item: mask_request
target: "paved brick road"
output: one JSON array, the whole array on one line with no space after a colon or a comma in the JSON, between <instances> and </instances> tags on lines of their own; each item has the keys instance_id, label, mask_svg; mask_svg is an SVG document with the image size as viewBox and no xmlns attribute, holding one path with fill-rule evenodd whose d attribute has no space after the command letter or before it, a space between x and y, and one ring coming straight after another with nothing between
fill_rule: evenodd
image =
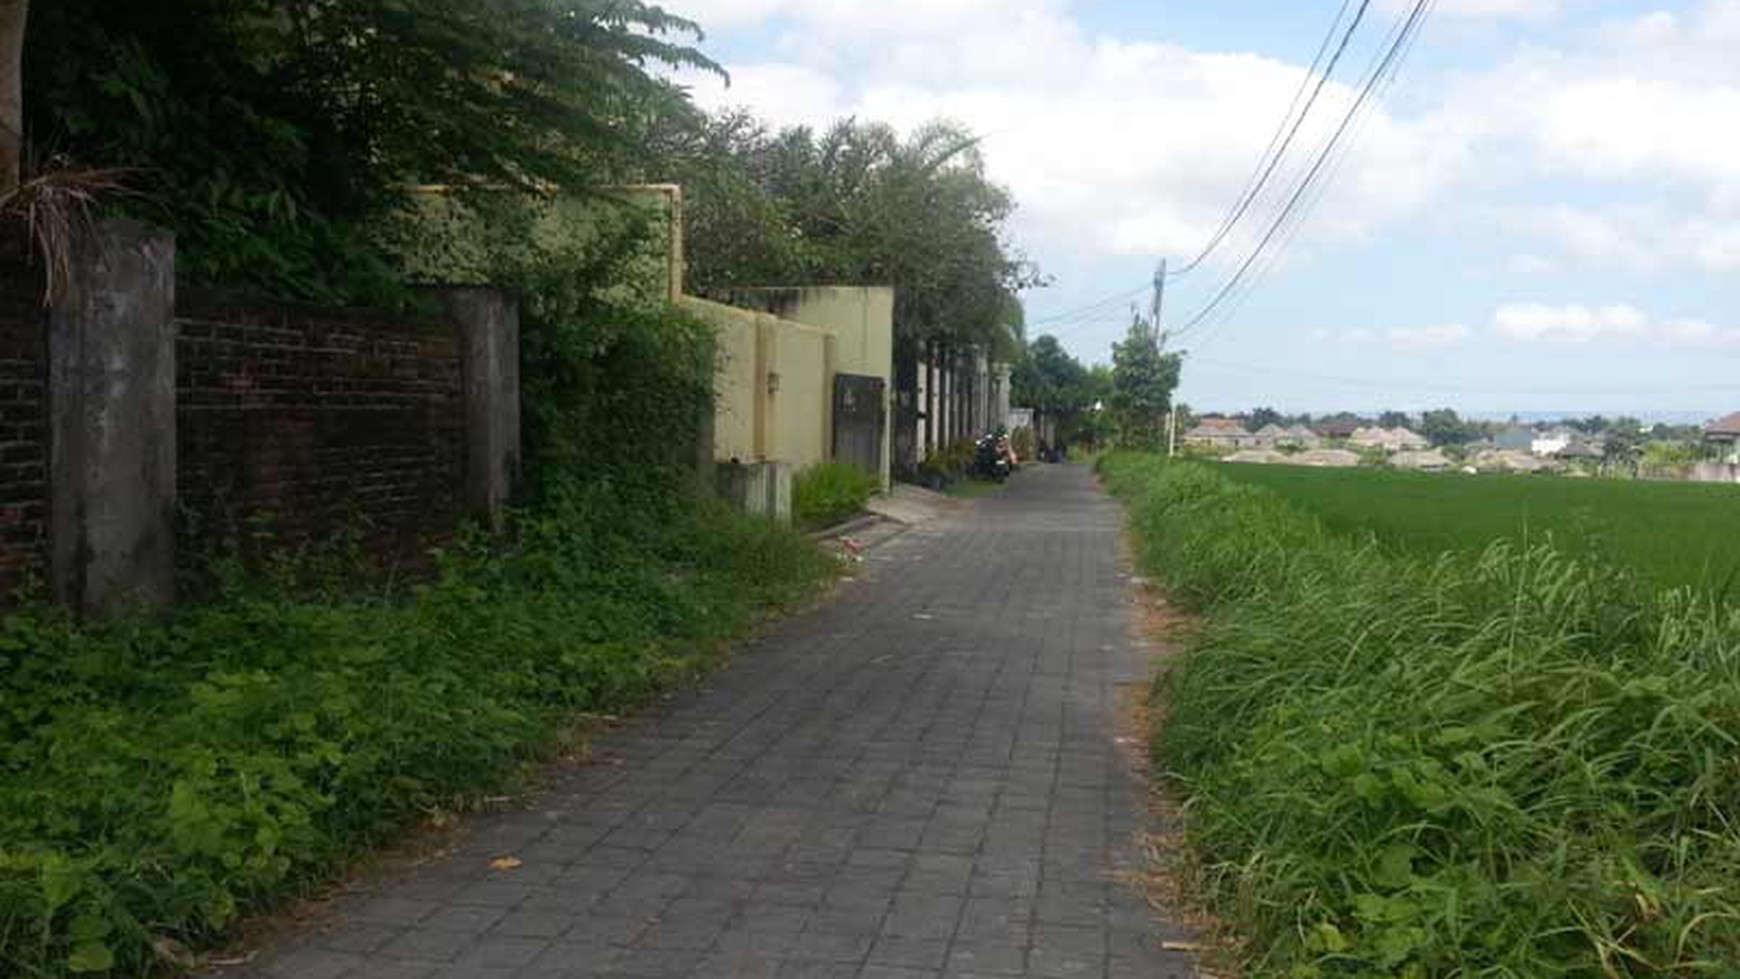
<instances>
[{"instance_id":1,"label":"paved brick road","mask_svg":"<svg viewBox=\"0 0 1740 979\"><path fill-rule=\"evenodd\" d=\"M524 811L479 820L452 857L342 899L320 923L282 941L245 972L275 979L563 979L595 976L922 979L926 977L1182 977L1194 974L1185 956L1160 949L1177 931L1154 920L1142 898L1114 875L1140 865L1133 839L1144 823L1144 788L1114 730L1118 685L1145 680L1143 657L1129 644L1117 512L1082 467L1041 467L1021 474L1004 493L882 545L836 601L779 627L703 686L600 740L601 764L569 772ZM523 863L512 871L491 870L491 859L511 855Z\"/></svg>"}]
</instances>

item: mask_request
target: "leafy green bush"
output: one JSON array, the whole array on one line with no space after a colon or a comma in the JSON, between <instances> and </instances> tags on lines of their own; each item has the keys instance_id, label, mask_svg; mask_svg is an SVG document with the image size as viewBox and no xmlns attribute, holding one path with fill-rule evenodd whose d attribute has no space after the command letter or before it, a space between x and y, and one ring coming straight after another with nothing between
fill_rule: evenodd
<instances>
[{"instance_id":1,"label":"leafy green bush","mask_svg":"<svg viewBox=\"0 0 1740 979\"><path fill-rule=\"evenodd\" d=\"M539 511L520 515L511 549L469 540L444 557L440 574L402 601L387 595L290 599L233 576L221 597L161 625L139 622L79 627L51 610L25 610L0 623L0 975L142 974L154 965L153 944L164 938L198 947L237 918L317 880L409 820L495 785L552 744L576 711L622 709L704 664L723 639L746 628L762 611L805 596L829 573L830 561L797 536L698 497L656 475L553 486Z\"/></svg>"},{"instance_id":2,"label":"leafy green bush","mask_svg":"<svg viewBox=\"0 0 1740 979\"><path fill-rule=\"evenodd\" d=\"M822 528L838 522L860 511L866 502L879 488L878 479L852 464L834 462L814 465L803 470L795 477L793 491L793 507L799 525L808 528Z\"/></svg>"},{"instance_id":3,"label":"leafy green bush","mask_svg":"<svg viewBox=\"0 0 1740 979\"><path fill-rule=\"evenodd\" d=\"M1740 954L1740 767L1740 613L1692 589L1656 592L1616 569L1501 540L1481 552L1407 558L1327 531L1267 490L1232 483L1205 467L1125 454L1106 460L1102 471L1129 508L1143 564L1206 622L1159 688L1167 719L1155 736L1156 761L1190 799L1189 831L1207 894L1248 941L1249 972L1257 976L1733 976Z\"/></svg>"},{"instance_id":4,"label":"leafy green bush","mask_svg":"<svg viewBox=\"0 0 1740 979\"><path fill-rule=\"evenodd\" d=\"M975 451L974 443L971 439L961 438L953 441L938 449L933 449L919 465L919 473L932 477L944 485L967 476L973 467Z\"/></svg>"}]
</instances>

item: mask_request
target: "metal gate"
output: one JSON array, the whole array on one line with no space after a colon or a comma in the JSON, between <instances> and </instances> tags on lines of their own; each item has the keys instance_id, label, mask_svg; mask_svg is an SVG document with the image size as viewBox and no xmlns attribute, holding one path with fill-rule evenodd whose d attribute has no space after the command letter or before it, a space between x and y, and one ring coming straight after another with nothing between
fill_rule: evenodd
<instances>
[{"instance_id":1,"label":"metal gate","mask_svg":"<svg viewBox=\"0 0 1740 979\"><path fill-rule=\"evenodd\" d=\"M870 474L880 476L883 469L882 455L886 422L884 379L872 376L838 374L835 379L833 398L833 427L832 440L833 456L836 461L855 464Z\"/></svg>"}]
</instances>

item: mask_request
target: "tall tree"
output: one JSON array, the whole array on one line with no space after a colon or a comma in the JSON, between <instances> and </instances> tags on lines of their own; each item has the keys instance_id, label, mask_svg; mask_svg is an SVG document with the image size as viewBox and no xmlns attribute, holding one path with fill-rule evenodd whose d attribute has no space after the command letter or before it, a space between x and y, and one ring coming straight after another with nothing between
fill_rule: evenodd
<instances>
[{"instance_id":1,"label":"tall tree","mask_svg":"<svg viewBox=\"0 0 1740 979\"><path fill-rule=\"evenodd\" d=\"M1269 407L1260 407L1250 412L1247 422L1247 427L1254 432L1269 425L1282 423L1284 418L1279 411Z\"/></svg>"},{"instance_id":2,"label":"tall tree","mask_svg":"<svg viewBox=\"0 0 1740 979\"><path fill-rule=\"evenodd\" d=\"M12 190L22 177L24 116L22 64L30 0L0 0L0 193Z\"/></svg>"},{"instance_id":3,"label":"tall tree","mask_svg":"<svg viewBox=\"0 0 1740 979\"><path fill-rule=\"evenodd\" d=\"M687 211L691 282L700 293L720 295L742 285L784 285L823 281L851 281L895 287L897 341L909 357L923 341L987 347L1007 359L1018 354L1019 291L1039 282L1033 267L1007 245L1002 231L1014 207L1008 192L987 178L975 136L957 124L936 121L904 137L887 126L848 119L819 132L802 126L772 131L742 111L713 116L701 130L675 125L664 135L669 167L647 176L678 179L689 189Z\"/></svg>"},{"instance_id":4,"label":"tall tree","mask_svg":"<svg viewBox=\"0 0 1740 979\"><path fill-rule=\"evenodd\" d=\"M680 111L685 97L648 70L656 63L717 68L686 43L699 29L643 0L228 0L56 0L33 11L25 64L31 137L84 165L134 167L142 196L129 205L177 232L185 267L196 279L321 296L382 261L373 236L384 219L405 209L417 184L584 188L614 179L637 154L650 119Z\"/></svg>"},{"instance_id":5,"label":"tall tree","mask_svg":"<svg viewBox=\"0 0 1740 979\"><path fill-rule=\"evenodd\" d=\"M1131 325L1124 341L1114 344L1113 353L1112 391L1109 406L1120 443L1129 447L1156 448L1161 444L1163 422L1180 375L1180 360L1176 354L1164 354L1160 351L1155 329L1138 317Z\"/></svg>"},{"instance_id":6,"label":"tall tree","mask_svg":"<svg viewBox=\"0 0 1740 979\"><path fill-rule=\"evenodd\" d=\"M1408 428L1412 423L1409 414L1399 411L1389 410L1383 412L1378 416L1377 423L1379 427L1388 428Z\"/></svg>"}]
</instances>

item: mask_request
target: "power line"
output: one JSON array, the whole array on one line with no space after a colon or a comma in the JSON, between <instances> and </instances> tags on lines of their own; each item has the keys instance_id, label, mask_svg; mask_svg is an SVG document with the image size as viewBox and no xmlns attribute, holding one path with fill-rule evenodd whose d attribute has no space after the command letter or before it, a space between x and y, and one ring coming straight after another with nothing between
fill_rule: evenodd
<instances>
[{"instance_id":1,"label":"power line","mask_svg":"<svg viewBox=\"0 0 1740 979\"><path fill-rule=\"evenodd\" d=\"M1170 273L1171 278L1181 276L1194 270L1214 252L1248 211L1275 172L1334 73L1369 8L1370 0L1362 0L1326 67L1319 75L1318 68L1346 13L1350 0L1344 0L1288 107L1241 193L1216 231L1195 257ZM1312 87L1310 97L1295 117L1300 99L1308 87Z\"/></svg>"},{"instance_id":2,"label":"power line","mask_svg":"<svg viewBox=\"0 0 1740 979\"><path fill-rule=\"evenodd\" d=\"M1177 333L1181 337L1197 327L1223 303L1246 277L1314 184L1356 117L1369 99L1378 81L1386 75L1406 42L1416 32L1432 0L1416 0L1396 39L1388 48L1371 77L1363 84L1357 98L1273 222L1268 230L1235 272L1202 309L1192 316Z\"/></svg>"},{"instance_id":3,"label":"power line","mask_svg":"<svg viewBox=\"0 0 1740 979\"><path fill-rule=\"evenodd\" d=\"M1379 81L1378 97L1359 113L1351 131L1352 136L1334 151L1324 179L1317 183L1280 240L1279 247L1269 252L1229 303L1206 327L1207 333L1199 335L1195 346L1200 352L1208 340L1225 327L1249 298L1302 231L1309 215L1315 210L1351 154L1351 146L1357 143L1371 117L1371 108L1385 97L1399 75L1398 69ZM1398 66L1405 61L1423 32L1417 31L1404 39ZM1400 36L1405 22L1398 20L1380 47L1380 52ZM1377 70L1382 55L1375 55L1365 74L1370 78Z\"/></svg>"},{"instance_id":4,"label":"power line","mask_svg":"<svg viewBox=\"0 0 1740 979\"><path fill-rule=\"evenodd\" d=\"M1110 306L1123 303L1147 291L1152 287L1148 282L1138 287L1105 297L1085 305L1028 321L1023 325L1029 328L1050 323L1076 319L1082 315L1103 310Z\"/></svg>"}]
</instances>

